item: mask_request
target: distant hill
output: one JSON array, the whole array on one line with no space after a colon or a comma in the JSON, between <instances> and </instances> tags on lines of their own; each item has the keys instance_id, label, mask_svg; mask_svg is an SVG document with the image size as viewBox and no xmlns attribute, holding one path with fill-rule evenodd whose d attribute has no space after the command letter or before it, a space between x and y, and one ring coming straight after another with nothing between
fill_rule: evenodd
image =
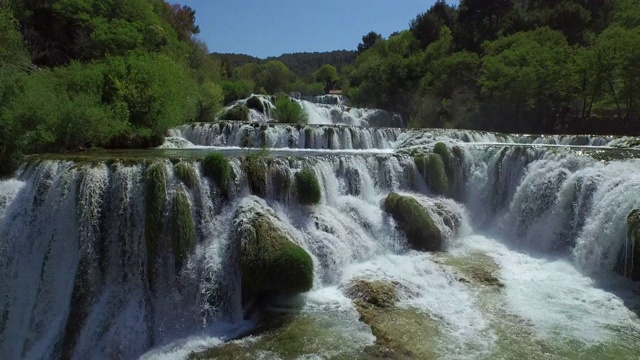
<instances>
[{"instance_id":1,"label":"distant hill","mask_svg":"<svg viewBox=\"0 0 640 360\"><path fill-rule=\"evenodd\" d=\"M284 54L277 57L269 57L264 59L242 54L214 53L212 55L233 68L249 63L253 63L262 64L274 60L282 61L288 68L299 76L303 78L311 74L325 64L330 64L340 70L343 65L350 64L355 61L357 55L356 51L339 50L328 52L316 52L310 53L306 52L300 53Z\"/></svg>"}]
</instances>

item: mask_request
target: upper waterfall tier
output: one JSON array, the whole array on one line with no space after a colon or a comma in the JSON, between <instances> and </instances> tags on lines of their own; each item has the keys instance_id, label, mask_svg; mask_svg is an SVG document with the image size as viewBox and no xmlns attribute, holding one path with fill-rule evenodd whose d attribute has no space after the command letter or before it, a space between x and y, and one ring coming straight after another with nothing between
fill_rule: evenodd
<instances>
[{"instance_id":1,"label":"upper waterfall tier","mask_svg":"<svg viewBox=\"0 0 640 360\"><path fill-rule=\"evenodd\" d=\"M399 114L377 109L356 108L345 105L346 101L342 96L327 95L317 97L301 99L292 99L300 104L307 116L309 124L341 125L381 127L406 127L405 121ZM239 100L227 107L227 110L237 105L249 107L249 121L260 122L267 122L274 121L274 114L276 99L274 96L259 95L252 95L250 98ZM252 105L251 101L259 102L260 106ZM232 118L226 120L241 120Z\"/></svg>"},{"instance_id":2,"label":"upper waterfall tier","mask_svg":"<svg viewBox=\"0 0 640 360\"><path fill-rule=\"evenodd\" d=\"M352 126L323 126L311 125L299 126L288 124L267 124L232 122L221 121L217 123L186 124L169 131L170 136L176 138L182 138L194 145L201 146L263 147L276 148L348 150L353 149L392 149L403 129L393 128L367 128ZM171 142L164 147L180 147L180 143Z\"/></svg>"}]
</instances>

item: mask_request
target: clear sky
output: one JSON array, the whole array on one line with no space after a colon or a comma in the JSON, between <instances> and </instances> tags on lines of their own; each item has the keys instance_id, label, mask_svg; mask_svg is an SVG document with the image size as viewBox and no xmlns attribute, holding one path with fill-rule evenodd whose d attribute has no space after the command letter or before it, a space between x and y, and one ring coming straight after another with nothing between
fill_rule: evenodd
<instances>
[{"instance_id":1,"label":"clear sky","mask_svg":"<svg viewBox=\"0 0 640 360\"><path fill-rule=\"evenodd\" d=\"M284 53L341 50L355 50L363 35L373 30L386 37L395 31L408 29L410 21L420 13L427 11L436 0L260 0L174 0L181 4L190 6L196 10L197 23L202 31L197 37L206 42L211 52L240 53L261 57L276 56Z\"/></svg>"}]
</instances>

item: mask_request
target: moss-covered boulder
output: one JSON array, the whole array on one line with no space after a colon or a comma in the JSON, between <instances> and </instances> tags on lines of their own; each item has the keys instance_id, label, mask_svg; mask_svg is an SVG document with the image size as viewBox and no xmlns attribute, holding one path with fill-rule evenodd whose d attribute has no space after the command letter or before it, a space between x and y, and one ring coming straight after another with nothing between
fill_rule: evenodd
<instances>
[{"instance_id":1,"label":"moss-covered boulder","mask_svg":"<svg viewBox=\"0 0 640 360\"><path fill-rule=\"evenodd\" d=\"M635 265L640 263L640 209L634 209L629 213L627 217L628 235L630 240L634 242L632 247L633 251L634 266L631 270L631 274L623 274L626 276L630 276L631 279L635 281L640 281L640 265Z\"/></svg>"},{"instance_id":2,"label":"moss-covered boulder","mask_svg":"<svg viewBox=\"0 0 640 360\"><path fill-rule=\"evenodd\" d=\"M314 171L310 168L306 168L295 174L295 180L299 203L303 205L311 205L320 203L322 194L320 184Z\"/></svg>"},{"instance_id":3,"label":"moss-covered boulder","mask_svg":"<svg viewBox=\"0 0 640 360\"><path fill-rule=\"evenodd\" d=\"M399 284L394 282L375 280L356 279L351 281L349 285L345 290L345 295L354 301L357 308L365 309L376 308L389 308L395 306L399 299L397 288Z\"/></svg>"},{"instance_id":4,"label":"moss-covered boulder","mask_svg":"<svg viewBox=\"0 0 640 360\"><path fill-rule=\"evenodd\" d=\"M408 196L403 196L396 193L392 193L387 196L383 203L383 210L390 214L404 233L411 247L414 249L422 251L438 251L442 250L444 243L444 237L431 215L415 198Z\"/></svg>"},{"instance_id":5,"label":"moss-covered boulder","mask_svg":"<svg viewBox=\"0 0 640 360\"><path fill-rule=\"evenodd\" d=\"M463 256L454 256L444 253L438 254L433 260L440 264L452 267L456 271L457 279L462 282L486 286L497 289L503 288L505 286L498 277L500 269L495 260L491 257L483 253L476 252Z\"/></svg>"},{"instance_id":6,"label":"moss-covered boulder","mask_svg":"<svg viewBox=\"0 0 640 360\"><path fill-rule=\"evenodd\" d=\"M176 270L179 271L182 267L195 244L196 237L195 224L193 217L192 208L188 192L182 185L176 192L173 204L172 225L172 242L176 264Z\"/></svg>"},{"instance_id":7,"label":"moss-covered boulder","mask_svg":"<svg viewBox=\"0 0 640 360\"><path fill-rule=\"evenodd\" d=\"M174 166L174 172L180 181L190 189L194 189L198 186L199 182L199 178L197 170L193 163L188 162L184 161L181 161Z\"/></svg>"},{"instance_id":8,"label":"moss-covered boulder","mask_svg":"<svg viewBox=\"0 0 640 360\"><path fill-rule=\"evenodd\" d=\"M147 277L150 285L153 289L153 280L155 272L155 264L157 257L161 233L162 235L166 207L168 202L167 187L168 176L166 167L163 162L157 162L148 166L145 176L146 187L145 200L145 207L146 211L145 222L145 240L147 251Z\"/></svg>"},{"instance_id":9,"label":"moss-covered boulder","mask_svg":"<svg viewBox=\"0 0 640 360\"><path fill-rule=\"evenodd\" d=\"M414 156L415 165L420 173L426 181L429 187L435 194L442 195L447 193L449 189L449 181L442 156L434 153L426 155L421 154Z\"/></svg>"},{"instance_id":10,"label":"moss-covered boulder","mask_svg":"<svg viewBox=\"0 0 640 360\"><path fill-rule=\"evenodd\" d=\"M248 200L238 210L234 220L236 241L240 243L240 256L239 265L244 288L254 295L291 294L306 292L313 287L314 267L312 258L303 248L296 244L277 217L266 205L256 200Z\"/></svg>"},{"instance_id":11,"label":"moss-covered boulder","mask_svg":"<svg viewBox=\"0 0 640 360\"><path fill-rule=\"evenodd\" d=\"M202 162L203 175L214 181L223 197L228 199L230 195L231 185L235 179L235 175L229 159L225 157L223 153L213 152L205 157Z\"/></svg>"},{"instance_id":12,"label":"moss-covered boulder","mask_svg":"<svg viewBox=\"0 0 640 360\"><path fill-rule=\"evenodd\" d=\"M438 333L437 324L426 314L412 308L398 308L400 284L392 281L376 280L353 279L344 290L345 295L353 300L362 322L370 327L371 331L376 338L375 344L367 348L359 355L359 359L434 359L438 358L437 354L433 349Z\"/></svg>"},{"instance_id":13,"label":"moss-covered boulder","mask_svg":"<svg viewBox=\"0 0 640 360\"><path fill-rule=\"evenodd\" d=\"M260 98L256 96L253 96L248 99L247 100L245 104L247 108L256 110L257 111L265 114L265 110L264 105Z\"/></svg>"},{"instance_id":14,"label":"moss-covered boulder","mask_svg":"<svg viewBox=\"0 0 640 360\"><path fill-rule=\"evenodd\" d=\"M248 107L243 105L236 105L229 109L221 116L221 120L229 120L248 121L250 112Z\"/></svg>"},{"instance_id":15,"label":"moss-covered boulder","mask_svg":"<svg viewBox=\"0 0 640 360\"><path fill-rule=\"evenodd\" d=\"M250 193L266 199L267 189L268 167L264 158L260 156L253 156L249 155L243 161L243 169L246 175Z\"/></svg>"}]
</instances>

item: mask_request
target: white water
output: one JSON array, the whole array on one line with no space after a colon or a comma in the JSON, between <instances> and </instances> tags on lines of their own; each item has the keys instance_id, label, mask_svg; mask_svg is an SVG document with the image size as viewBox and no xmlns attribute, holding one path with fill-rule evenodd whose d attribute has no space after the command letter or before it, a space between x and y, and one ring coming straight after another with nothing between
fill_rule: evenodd
<instances>
[{"instance_id":1,"label":"white water","mask_svg":"<svg viewBox=\"0 0 640 360\"><path fill-rule=\"evenodd\" d=\"M586 151L562 147L514 146L520 142L542 143L546 140L465 131L404 132L397 129L311 126L299 129L284 125L262 127L230 122L225 128L218 125L188 125L172 130L173 144L240 150L244 137L253 141L252 147L283 148L286 154L270 161L265 201L250 194L239 158L231 161L237 176L229 203L222 200L216 187L201 175L197 161L198 185L189 191L197 235L197 245L183 269L177 274L171 242L172 203L177 189L182 188L169 161L163 162L169 174L165 220L155 262L155 276L148 275L148 253L145 238L145 201L147 165L98 164L46 161L25 167L16 177L0 183L0 358L109 358L178 359L240 337L255 326L255 319L243 320L239 272L233 261L232 225L238 208L271 213L279 227L312 255L316 270L313 290L297 298L300 314L328 314L349 338L353 349L360 350L376 341L342 291L354 277L398 281L401 290L400 307L416 309L437 323L440 333L433 348L444 358L507 358L501 325L507 314L519 319L517 324L508 323L507 329L528 334L525 343L539 343L556 356L579 357L594 351L602 358L637 358L640 343L636 284L618 276L633 266L632 247L627 237L626 215L640 206L640 160L599 161ZM448 254L457 258L478 250L496 260L504 289L490 296L495 312L482 305L488 295L477 285L460 282L454 268L442 265L431 255L410 251L392 219L381 210L380 203L391 190L412 196L431 210L436 202L462 222L460 229L451 229L437 216L436 222L445 235ZM409 155L391 154L392 150L430 149L438 141L461 146L465 160L458 170L458 201L433 198ZM304 166L312 167L322 186L322 202L314 208L297 205L295 185L281 192L282 173L290 180ZM548 143L577 142L591 147L611 144L598 139L567 140L556 138ZM260 336L240 341L260 341Z\"/></svg>"}]
</instances>

